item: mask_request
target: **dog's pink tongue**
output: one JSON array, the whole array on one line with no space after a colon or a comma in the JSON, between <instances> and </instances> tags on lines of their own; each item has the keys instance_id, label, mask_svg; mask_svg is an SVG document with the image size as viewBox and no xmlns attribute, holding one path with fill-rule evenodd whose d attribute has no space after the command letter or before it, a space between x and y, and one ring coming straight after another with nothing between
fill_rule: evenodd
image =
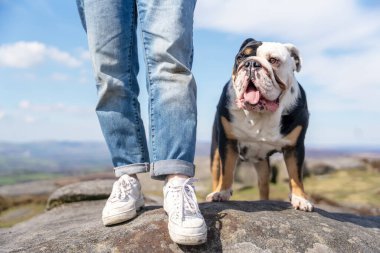
<instances>
[{"instance_id":1,"label":"dog's pink tongue","mask_svg":"<svg viewBox=\"0 0 380 253\"><path fill-rule=\"evenodd\" d=\"M244 94L244 100L249 103L253 105L257 104L259 102L260 98L260 92L254 88L252 87L248 87L248 88Z\"/></svg>"}]
</instances>

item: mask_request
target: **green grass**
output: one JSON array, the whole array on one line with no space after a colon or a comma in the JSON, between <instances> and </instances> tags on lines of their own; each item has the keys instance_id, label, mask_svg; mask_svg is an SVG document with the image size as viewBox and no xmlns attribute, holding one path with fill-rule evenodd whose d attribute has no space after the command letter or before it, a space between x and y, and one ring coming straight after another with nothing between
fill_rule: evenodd
<instances>
[{"instance_id":1,"label":"green grass","mask_svg":"<svg viewBox=\"0 0 380 253\"><path fill-rule=\"evenodd\" d=\"M334 173L322 176L313 176L305 180L305 189L310 194L318 194L342 204L351 205L367 205L376 207L380 207L380 173L360 170L346 170L342 171L338 171Z\"/></svg>"},{"instance_id":2,"label":"green grass","mask_svg":"<svg viewBox=\"0 0 380 253\"><path fill-rule=\"evenodd\" d=\"M316 194L344 205L362 205L376 207L380 207L380 173L360 170L341 170L330 174L318 176L312 176L304 179L304 184L305 190L308 195ZM241 189L235 189L231 200L258 200L259 198L258 187L246 187ZM289 188L287 182L278 182L280 183L270 185L270 199L275 200L288 200Z\"/></svg>"},{"instance_id":3,"label":"green grass","mask_svg":"<svg viewBox=\"0 0 380 253\"><path fill-rule=\"evenodd\" d=\"M235 189L232 197L231 200L259 200L259 191L257 187L245 187L241 189ZM270 187L270 199L275 200L283 200L287 199L289 190L288 186L289 185L285 183L281 183L279 184L271 184Z\"/></svg>"}]
</instances>

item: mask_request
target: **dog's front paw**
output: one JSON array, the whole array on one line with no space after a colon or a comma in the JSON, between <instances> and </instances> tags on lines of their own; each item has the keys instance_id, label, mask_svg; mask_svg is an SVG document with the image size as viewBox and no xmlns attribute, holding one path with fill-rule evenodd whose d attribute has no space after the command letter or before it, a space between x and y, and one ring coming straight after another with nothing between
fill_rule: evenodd
<instances>
[{"instance_id":1,"label":"dog's front paw","mask_svg":"<svg viewBox=\"0 0 380 253\"><path fill-rule=\"evenodd\" d=\"M294 209L299 210L311 212L314 208L312 203L308 200L303 197L295 195L296 194L291 194L289 195L290 201L291 203L294 208Z\"/></svg>"},{"instance_id":2,"label":"dog's front paw","mask_svg":"<svg viewBox=\"0 0 380 253\"><path fill-rule=\"evenodd\" d=\"M224 190L217 192L213 192L208 195L207 194L206 201L211 202L215 202L228 201L232 195L232 190L230 189L226 189L228 190Z\"/></svg>"}]
</instances>

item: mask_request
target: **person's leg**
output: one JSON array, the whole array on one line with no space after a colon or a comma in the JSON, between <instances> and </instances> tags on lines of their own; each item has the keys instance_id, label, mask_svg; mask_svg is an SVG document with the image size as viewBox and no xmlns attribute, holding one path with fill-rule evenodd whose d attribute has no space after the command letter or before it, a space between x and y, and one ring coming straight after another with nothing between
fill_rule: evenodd
<instances>
[{"instance_id":1,"label":"person's leg","mask_svg":"<svg viewBox=\"0 0 380 253\"><path fill-rule=\"evenodd\" d=\"M207 228L198 206L192 182L194 174L194 167L193 163L195 148L197 115L196 104L196 85L191 70L193 54L192 34L193 26L193 14L195 6L195 0L137 0L138 17L141 26L147 69L147 83L150 100L150 132L152 152L151 175L154 179L167 180L164 189L164 209L167 213L169 218L168 227L170 236L173 241L180 244L193 245L204 243L207 237Z\"/></svg>"},{"instance_id":2,"label":"person's leg","mask_svg":"<svg viewBox=\"0 0 380 253\"><path fill-rule=\"evenodd\" d=\"M196 97L196 84L191 70L193 53L192 33L193 27L193 14L196 0L137 0L138 19L140 24L147 68L147 85L149 95L151 156L151 172L152 178L163 180L170 174L181 174L191 177L195 174L193 162L194 158L197 120Z\"/></svg>"},{"instance_id":3,"label":"person's leg","mask_svg":"<svg viewBox=\"0 0 380 253\"><path fill-rule=\"evenodd\" d=\"M140 115L140 106L138 101L139 87L137 81L137 75L139 70L136 40L136 7L134 1L112 0L99 0L95 1L77 0L79 12L88 38L88 43L96 79L99 100L96 107L96 111L102 131L111 154L116 176L120 176L124 174L132 174L149 171L149 159L144 128Z\"/></svg>"},{"instance_id":4,"label":"person's leg","mask_svg":"<svg viewBox=\"0 0 380 253\"><path fill-rule=\"evenodd\" d=\"M138 100L139 88L137 83L138 63L136 39L136 6L134 1L112 0L77 0L78 8L82 22L87 33L89 48L96 79L99 99L96 110L103 133L112 157L115 173L119 179L114 183L112 192L103 210L102 217L103 225L111 225L125 221L136 216L136 211L142 207L144 203L140 185L135 174L149 171L149 160L144 129L140 115L140 110Z\"/></svg>"}]
</instances>

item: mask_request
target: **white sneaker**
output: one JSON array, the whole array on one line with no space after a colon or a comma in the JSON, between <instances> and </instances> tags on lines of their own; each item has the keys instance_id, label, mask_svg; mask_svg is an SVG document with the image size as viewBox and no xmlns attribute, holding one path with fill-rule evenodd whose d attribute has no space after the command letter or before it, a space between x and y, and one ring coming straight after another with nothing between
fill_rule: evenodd
<instances>
[{"instance_id":1,"label":"white sneaker","mask_svg":"<svg viewBox=\"0 0 380 253\"><path fill-rule=\"evenodd\" d=\"M177 179L173 179L166 183L163 189L164 195L164 209L168 215L169 220L168 225L169 234L172 240L176 243L186 245L198 245L206 242L207 236L207 226L197 204L197 200L192 182L194 181L193 177L185 180Z\"/></svg>"},{"instance_id":2,"label":"white sneaker","mask_svg":"<svg viewBox=\"0 0 380 253\"><path fill-rule=\"evenodd\" d=\"M140 184L138 180L125 174L120 177L113 185L113 188L110 196L107 201L102 213L102 219L105 226L111 225L123 222L133 218L137 215L137 211L144 206L144 201L143 196L141 192L141 188Z\"/></svg>"}]
</instances>

